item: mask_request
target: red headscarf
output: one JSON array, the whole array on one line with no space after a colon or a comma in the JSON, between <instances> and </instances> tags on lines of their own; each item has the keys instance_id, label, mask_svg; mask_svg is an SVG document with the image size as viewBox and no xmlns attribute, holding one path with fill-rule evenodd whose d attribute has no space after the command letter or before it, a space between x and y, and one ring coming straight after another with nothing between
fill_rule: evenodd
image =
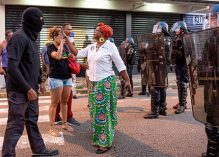
<instances>
[{"instance_id":1,"label":"red headscarf","mask_svg":"<svg viewBox=\"0 0 219 157\"><path fill-rule=\"evenodd\" d=\"M113 30L109 25L105 25L105 24L101 22L102 23L98 23L98 26L102 32L103 36L106 38L108 38L112 36L113 34Z\"/></svg>"}]
</instances>

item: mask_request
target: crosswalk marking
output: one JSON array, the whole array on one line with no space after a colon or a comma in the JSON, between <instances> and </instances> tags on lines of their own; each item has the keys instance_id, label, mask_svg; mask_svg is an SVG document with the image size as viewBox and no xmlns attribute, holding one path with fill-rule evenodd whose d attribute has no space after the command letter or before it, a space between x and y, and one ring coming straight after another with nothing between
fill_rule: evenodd
<instances>
[{"instance_id":1,"label":"crosswalk marking","mask_svg":"<svg viewBox=\"0 0 219 157\"><path fill-rule=\"evenodd\" d=\"M40 115L38 121L38 123L47 122L49 122L49 118L48 114L46 115ZM5 117L7 118L0 118L0 125L6 125L7 123L7 119L9 118Z\"/></svg>"},{"instance_id":2,"label":"crosswalk marking","mask_svg":"<svg viewBox=\"0 0 219 157\"><path fill-rule=\"evenodd\" d=\"M40 106L39 108L40 112L43 111L47 111L49 107L50 106ZM8 108L0 108L0 113L3 114L4 112L4 114L8 113Z\"/></svg>"},{"instance_id":3,"label":"crosswalk marking","mask_svg":"<svg viewBox=\"0 0 219 157\"><path fill-rule=\"evenodd\" d=\"M43 104L41 105L46 104L50 104L50 99L46 100L48 99L40 99L39 101L39 105L40 105ZM0 106L8 106L8 104L7 100L3 100L5 101L0 101Z\"/></svg>"},{"instance_id":4,"label":"crosswalk marking","mask_svg":"<svg viewBox=\"0 0 219 157\"><path fill-rule=\"evenodd\" d=\"M64 145L64 139L63 132L61 132L59 133L63 136L59 137L55 137L47 133L42 134L43 139L46 145L53 144ZM0 101L0 114L5 114L5 116L4 118L0 118L0 126L5 126L7 123L8 103L6 98L1 98ZM42 111L48 111L48 110L50 103L50 97L48 96L44 97L40 97L39 102L39 108L40 112ZM27 135L22 135L18 142L16 149L30 148L29 143ZM38 123L42 123L44 122L49 123L49 117L48 112L45 113L47 114L43 115L39 115L39 118ZM4 139L4 135L3 135L1 136L0 137L0 150L2 150L3 141Z\"/></svg>"},{"instance_id":5,"label":"crosswalk marking","mask_svg":"<svg viewBox=\"0 0 219 157\"><path fill-rule=\"evenodd\" d=\"M65 141L64 143L64 139L63 132L60 132L61 136L62 137L55 137L49 134L42 134L43 139L45 144L51 144L64 145ZM22 135L17 144L17 147L15 148L20 149L28 148L30 147L29 145L28 136L26 135ZM2 150L2 148L4 137L0 137L0 150Z\"/></svg>"}]
</instances>

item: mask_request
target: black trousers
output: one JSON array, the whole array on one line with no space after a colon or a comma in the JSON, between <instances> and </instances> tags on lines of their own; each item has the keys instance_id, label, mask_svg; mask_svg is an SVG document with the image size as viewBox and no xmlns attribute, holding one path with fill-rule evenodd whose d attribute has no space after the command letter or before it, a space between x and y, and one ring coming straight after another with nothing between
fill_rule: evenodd
<instances>
[{"instance_id":1,"label":"black trousers","mask_svg":"<svg viewBox=\"0 0 219 157\"><path fill-rule=\"evenodd\" d=\"M187 66L185 65L180 65L176 64L175 70L177 82L178 92L179 105L182 106L184 106L185 108L187 101L186 103L187 93L187 84L189 81Z\"/></svg>"},{"instance_id":2,"label":"black trousers","mask_svg":"<svg viewBox=\"0 0 219 157\"><path fill-rule=\"evenodd\" d=\"M21 136L23 132L24 128L25 125L28 137L32 152L36 153L41 151L45 149L45 145L41 135L39 131L37 123L39 114L39 108L38 99L34 101L28 101L26 94L15 92L10 91L9 93L8 91L8 106L9 104L8 119L4 139L2 150L2 156L5 157L15 157L15 148L19 139Z\"/></svg>"}]
</instances>

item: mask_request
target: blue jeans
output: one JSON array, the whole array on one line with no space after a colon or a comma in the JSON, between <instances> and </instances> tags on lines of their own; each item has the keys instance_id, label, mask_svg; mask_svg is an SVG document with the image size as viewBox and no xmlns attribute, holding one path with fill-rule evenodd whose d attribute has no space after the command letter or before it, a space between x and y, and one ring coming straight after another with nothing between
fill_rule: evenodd
<instances>
[{"instance_id":1,"label":"blue jeans","mask_svg":"<svg viewBox=\"0 0 219 157\"><path fill-rule=\"evenodd\" d=\"M66 79L60 79L52 78L48 78L48 83L49 89L54 89L59 87L68 86L72 86L73 82L72 84L72 78Z\"/></svg>"}]
</instances>

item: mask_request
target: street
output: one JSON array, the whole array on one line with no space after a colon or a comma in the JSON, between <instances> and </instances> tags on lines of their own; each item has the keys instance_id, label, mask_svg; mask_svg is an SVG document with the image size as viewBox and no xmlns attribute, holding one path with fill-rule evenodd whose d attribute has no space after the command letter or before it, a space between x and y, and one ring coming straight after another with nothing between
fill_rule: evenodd
<instances>
[{"instance_id":1,"label":"street","mask_svg":"<svg viewBox=\"0 0 219 157\"><path fill-rule=\"evenodd\" d=\"M113 148L103 155L95 155L95 148L91 144L92 131L90 126L89 117L89 110L87 107L87 95L78 95L79 99L73 99L73 104L72 109L75 117L81 124L81 126L72 128L72 131L62 131L60 124L55 127L63 133L63 137L58 138L48 135L49 125L48 108L50 101L50 96L41 96L39 101L40 107L39 126L46 145L50 148L56 148L60 150L59 157L71 157L76 156L85 157L89 156L126 157L148 157L146 156L155 157L196 157L201 156L201 153L206 151L207 140L204 128L204 125L196 121L192 116L190 101L188 97L188 108L185 113L179 115L175 115L172 106L178 102L177 97L177 89L168 88L167 92L168 114L167 116L160 116L159 119L151 119L147 120L142 117L150 110L150 97L142 96L135 94L133 98L129 98L118 100L118 110L119 122L116 128L115 137ZM8 108L6 98L0 98L0 151L2 148L3 138L7 120L7 112ZM26 157L31 155L31 152L26 133L25 131L18 143L16 150L18 157Z\"/></svg>"}]
</instances>

